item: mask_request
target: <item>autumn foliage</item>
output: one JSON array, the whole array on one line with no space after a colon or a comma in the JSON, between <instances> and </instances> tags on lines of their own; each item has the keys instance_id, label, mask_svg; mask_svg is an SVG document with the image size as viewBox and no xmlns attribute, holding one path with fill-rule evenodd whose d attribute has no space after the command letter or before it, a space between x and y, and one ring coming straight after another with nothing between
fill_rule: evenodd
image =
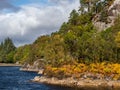
<instances>
[{"instance_id":1,"label":"autumn foliage","mask_svg":"<svg viewBox=\"0 0 120 90\"><path fill-rule=\"evenodd\" d=\"M55 67L47 66L45 70L44 75L46 75L48 77L56 77L60 79L63 78L73 77L79 79L77 78L82 79L80 78L89 79L107 79L109 78L111 80L120 80L120 64L114 63L109 63L103 62L101 63L93 63L88 65L86 64L81 63L77 63L74 65L64 65L60 67ZM85 76L86 74L86 78Z\"/></svg>"}]
</instances>

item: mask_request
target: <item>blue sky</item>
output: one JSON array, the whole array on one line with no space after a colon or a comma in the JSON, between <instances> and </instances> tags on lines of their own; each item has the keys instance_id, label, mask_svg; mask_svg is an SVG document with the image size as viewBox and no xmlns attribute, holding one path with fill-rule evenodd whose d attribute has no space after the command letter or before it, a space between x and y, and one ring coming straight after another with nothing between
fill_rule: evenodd
<instances>
[{"instance_id":1,"label":"blue sky","mask_svg":"<svg viewBox=\"0 0 120 90\"><path fill-rule=\"evenodd\" d=\"M48 0L12 0L12 2L11 3L16 6L19 6L28 4L37 3L38 5L38 3L43 5L47 4Z\"/></svg>"},{"instance_id":2,"label":"blue sky","mask_svg":"<svg viewBox=\"0 0 120 90\"><path fill-rule=\"evenodd\" d=\"M53 32L58 31L62 23L68 20L69 14L73 9L78 9L79 5L79 0L0 0L0 42L2 41L7 37L8 37L12 38L16 46L20 46L25 44L29 44L31 43L40 36L43 35L49 34Z\"/></svg>"},{"instance_id":3,"label":"blue sky","mask_svg":"<svg viewBox=\"0 0 120 90\"><path fill-rule=\"evenodd\" d=\"M18 6L30 3L32 2L29 0L12 0L12 2L11 3L16 6Z\"/></svg>"}]
</instances>

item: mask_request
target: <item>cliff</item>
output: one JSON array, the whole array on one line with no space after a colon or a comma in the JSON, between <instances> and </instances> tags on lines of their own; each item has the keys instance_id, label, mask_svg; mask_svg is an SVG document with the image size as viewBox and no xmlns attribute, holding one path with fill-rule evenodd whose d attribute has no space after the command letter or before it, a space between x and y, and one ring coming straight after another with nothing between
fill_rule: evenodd
<instances>
[{"instance_id":1,"label":"cliff","mask_svg":"<svg viewBox=\"0 0 120 90\"><path fill-rule=\"evenodd\" d=\"M102 30L104 30L112 26L113 24L114 26L114 23L115 19L119 16L120 12L120 0L116 0L112 3L114 4L110 4L112 5L108 7L107 12L107 17L108 15L107 20L108 21L104 22L100 21L100 17L101 13L100 13L96 15L95 16L93 19L93 23L96 28L101 31Z\"/></svg>"}]
</instances>

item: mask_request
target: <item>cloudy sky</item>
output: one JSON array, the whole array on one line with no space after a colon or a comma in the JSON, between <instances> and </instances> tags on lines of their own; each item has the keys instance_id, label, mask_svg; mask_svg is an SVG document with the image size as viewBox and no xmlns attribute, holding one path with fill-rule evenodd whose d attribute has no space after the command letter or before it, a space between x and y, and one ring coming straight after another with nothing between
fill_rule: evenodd
<instances>
[{"instance_id":1,"label":"cloudy sky","mask_svg":"<svg viewBox=\"0 0 120 90\"><path fill-rule=\"evenodd\" d=\"M58 30L62 23L68 20L69 14L73 9L78 9L79 5L79 0L0 0L0 42L4 40L7 36L8 37L12 38L16 46L24 45L25 44L29 44L33 42L36 38L42 35L50 34L50 33Z\"/></svg>"}]
</instances>

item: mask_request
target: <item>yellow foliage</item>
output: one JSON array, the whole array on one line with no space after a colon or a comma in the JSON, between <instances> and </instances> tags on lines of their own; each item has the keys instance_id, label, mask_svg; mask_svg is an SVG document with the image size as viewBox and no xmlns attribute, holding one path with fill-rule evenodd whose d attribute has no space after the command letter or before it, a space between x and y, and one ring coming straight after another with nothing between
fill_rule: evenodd
<instances>
[{"instance_id":1,"label":"yellow foliage","mask_svg":"<svg viewBox=\"0 0 120 90\"><path fill-rule=\"evenodd\" d=\"M74 70L75 73L81 73L82 72L80 68L78 67L77 66Z\"/></svg>"},{"instance_id":2,"label":"yellow foliage","mask_svg":"<svg viewBox=\"0 0 120 90\"><path fill-rule=\"evenodd\" d=\"M52 71L56 71L58 69L54 67L53 69L52 67Z\"/></svg>"},{"instance_id":3,"label":"yellow foliage","mask_svg":"<svg viewBox=\"0 0 120 90\"><path fill-rule=\"evenodd\" d=\"M97 74L101 74L101 76L104 76L102 78L106 76L109 77L111 77L111 79L116 80L120 79L120 64L118 64L102 62L103 63L92 63L88 65L81 63L74 65L64 65L60 67L53 67L49 66L45 68L47 69L45 70L49 75L56 76L60 74L60 73L64 76L73 76L78 78L82 75L79 74L84 73L86 73L87 72L95 74L95 73Z\"/></svg>"},{"instance_id":4,"label":"yellow foliage","mask_svg":"<svg viewBox=\"0 0 120 90\"><path fill-rule=\"evenodd\" d=\"M115 74L117 75L114 75L113 80L117 80L120 79L120 75L119 74Z\"/></svg>"}]
</instances>

